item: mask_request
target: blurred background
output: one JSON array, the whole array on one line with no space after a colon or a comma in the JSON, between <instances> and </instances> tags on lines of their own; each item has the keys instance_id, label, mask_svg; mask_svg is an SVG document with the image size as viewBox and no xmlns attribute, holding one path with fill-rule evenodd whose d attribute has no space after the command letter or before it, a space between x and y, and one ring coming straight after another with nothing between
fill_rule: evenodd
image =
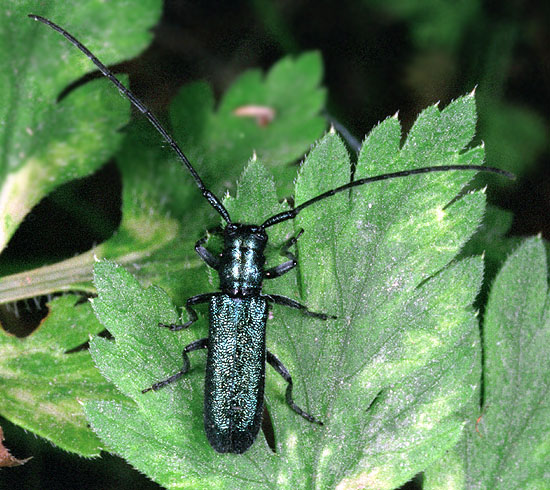
<instances>
[{"instance_id":1,"label":"blurred background","mask_svg":"<svg viewBox=\"0 0 550 490\"><path fill-rule=\"evenodd\" d=\"M406 131L423 108L438 101L443 107L453 99L476 88L479 115L478 138L486 143L487 164L510 170L518 175L519 185L498 180L507 192L498 194L499 203L515 213L513 234L550 234L550 179L548 111L550 104L550 3L540 1L483 2L478 0L447 1L443 0L376 0L329 2L253 0L227 3L220 1L192 2L166 0L164 21L156 28L156 41L140 58L123 66L131 75L133 89L156 108L162 110L181 85L196 78L208 80L220 95L240 72L249 67L267 68L284 55L315 49L321 51L325 66L324 84L328 90L327 112L360 140L378 122L397 111Z\"/></svg>"},{"instance_id":2,"label":"blurred background","mask_svg":"<svg viewBox=\"0 0 550 490\"><path fill-rule=\"evenodd\" d=\"M228 2L217 0L200 1L165 0L164 17L154 30L155 38L150 47L138 58L114 67L116 72L130 74L131 89L156 113L163 113L181 85L200 78L209 82L220 96L240 73L251 67L268 68L284 55L319 49L325 65L324 85L328 91L327 113L360 141L376 123L397 112L406 132L421 109L440 100L441 106L476 88L479 118L477 140L486 142L487 164L517 173L518 181L491 180L489 192L492 202L513 213L512 235L532 235L540 232L550 239L550 169L548 136L550 99L550 2L528 1L362 0L333 2L245 0ZM46 250L61 246L60 255L67 256L83 251L112 233L119 221L120 184L114 164L109 164L95 175L61 188L39 204L17 232L7 252L20 249L16 243L34 243ZM68 488L91 489L158 488L114 456L105 456L106 461L89 461L63 452L2 420L5 435L16 457L34 456L34 464L0 471L0 488ZM105 225L95 232L81 229L81 222L66 226L75 236L50 237L48 220L71 220L63 209L64 193L81 195L82 207ZM412 482L404 488L420 488L418 482ZM25 250L40 256L40 250Z\"/></svg>"}]
</instances>

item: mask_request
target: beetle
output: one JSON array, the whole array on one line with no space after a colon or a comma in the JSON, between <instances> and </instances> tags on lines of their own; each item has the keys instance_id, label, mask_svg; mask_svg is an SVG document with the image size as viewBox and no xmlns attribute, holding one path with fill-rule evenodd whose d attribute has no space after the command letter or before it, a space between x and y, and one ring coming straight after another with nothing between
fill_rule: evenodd
<instances>
[{"instance_id":1,"label":"beetle","mask_svg":"<svg viewBox=\"0 0 550 490\"><path fill-rule=\"evenodd\" d=\"M183 366L180 371L142 391L144 393L157 390L179 379L190 370L189 352L204 349L208 351L205 377L204 424L207 439L215 451L222 453L243 453L252 445L260 429L264 403L265 365L267 361L287 382L285 398L291 409L310 422L323 425L319 419L303 410L294 402L292 394L293 384L292 377L281 361L266 348L266 328L269 304L273 303L300 310L303 314L322 320L335 319L332 315L311 311L305 305L284 296L262 293L263 281L281 276L298 266L296 257L290 250L302 234L302 229L282 245L282 252L289 260L272 267L266 267L265 249L268 241L267 228L294 218L304 209L336 194L352 188L379 181L432 172L463 171L484 171L514 178L512 174L497 168L471 165L453 165L417 168L358 179L322 193L291 209L271 216L260 225L233 222L228 212L218 197L208 189L179 146L148 108L127 89L102 62L97 59L84 45L64 29L44 17L28 14L33 19L39 21L57 31L91 60L95 65L148 120L175 152L194 180L200 192L226 223L225 227L215 230L224 237L222 253L216 256L205 247L207 236L196 241L195 249L200 258L219 274L219 292L200 294L187 299L185 306L190 319L184 324L158 324L173 331L189 328L198 318L194 306L203 303L209 303L209 328L208 337L196 340L183 349Z\"/></svg>"}]
</instances>

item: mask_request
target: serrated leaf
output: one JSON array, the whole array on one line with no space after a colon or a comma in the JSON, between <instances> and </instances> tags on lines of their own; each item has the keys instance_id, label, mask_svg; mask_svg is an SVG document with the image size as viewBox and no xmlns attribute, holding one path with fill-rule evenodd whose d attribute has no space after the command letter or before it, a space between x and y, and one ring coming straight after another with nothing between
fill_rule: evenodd
<instances>
[{"instance_id":1,"label":"serrated leaf","mask_svg":"<svg viewBox=\"0 0 550 490\"><path fill-rule=\"evenodd\" d=\"M88 427L82 409L82 404L89 399L120 399L115 390L97 371L87 350L67 353L86 342L91 334L95 334L104 329L94 316L89 304L77 304L82 298L68 295L55 299L49 306L50 312L36 331L26 338L16 338L0 328L0 414L14 423L47 439L59 447L88 457L98 455L102 448L101 443Z\"/></svg>"},{"instance_id":2,"label":"serrated leaf","mask_svg":"<svg viewBox=\"0 0 550 490\"><path fill-rule=\"evenodd\" d=\"M4 248L27 213L46 195L63 182L90 174L108 159L117 149L122 137L116 130L127 122L129 116L128 103L114 91L106 89L107 82L103 80L87 84L55 104L56 99L66 87L91 70L93 65L63 38L44 25L40 25L27 17L29 13L44 15L65 26L87 43L92 50L108 64L115 63L137 54L152 38L147 29L153 24L160 13L160 1L146 0L137 7L127 0L110 1L107 9L102 0L87 0L69 4L62 1L52 1L45 5L29 0L11 2L2 12L0 28L0 87L2 94L0 101L1 138L0 155L0 251Z\"/></svg>"},{"instance_id":3,"label":"serrated leaf","mask_svg":"<svg viewBox=\"0 0 550 490\"><path fill-rule=\"evenodd\" d=\"M460 444L439 463L427 472L427 488L434 490L446 488L469 489L545 489L550 487L548 464L550 460L550 406L548 374L550 367L547 350L550 340L550 299L548 292L546 251L540 238L525 240L508 259L497 276L491 289L483 326L484 365L483 370L483 407L479 409L479 397L473 403L468 414L469 421Z\"/></svg>"},{"instance_id":4,"label":"serrated leaf","mask_svg":"<svg viewBox=\"0 0 550 490\"><path fill-rule=\"evenodd\" d=\"M301 228L306 229L298 244L298 271L266 283L266 289L301 301L313 310L338 315L336 320L323 321L305 317L300 311L276 306L267 326L268 348L281 359L293 376L295 403L325 422L325 427L314 426L293 413L284 402L285 382L268 368L265 399L274 425L277 456L270 451L262 435L245 455L218 455L208 446L202 425L204 353L192 353L190 374L157 392L141 394L142 389L180 370L182 347L206 334L205 319L177 334L158 328L157 323L175 321L177 316L167 299L155 287L144 291L125 270L101 262L96 270L98 294L95 307L102 322L114 332L115 343L99 339L93 342L93 356L103 373L136 402L133 408L112 402L89 403L86 410L93 427L110 448L165 487L212 488L346 488L396 488L437 459L459 439L464 421L461 410L472 399L479 382L480 356L477 320L471 306L481 284L482 264L480 257L451 262L479 224L484 208L484 194L476 192L455 198L471 177L471 171L418 176L375 184L337 195L303 210L295 221L269 230L273 248ZM375 129L363 147L356 172L360 176L432 164L483 162L480 147L463 152L474 123L473 96L466 96L442 112L432 107L422 114L412 131L419 148L413 151L411 141L399 150L400 127L396 120L388 120ZM344 146L336 134L327 134L304 161L296 186L296 204L350 180L351 166ZM252 160L241 178L237 197L225 201L236 219L259 223L269 214L281 211L273 184L259 160ZM370 144L386 156L376 166Z\"/></svg>"}]
</instances>

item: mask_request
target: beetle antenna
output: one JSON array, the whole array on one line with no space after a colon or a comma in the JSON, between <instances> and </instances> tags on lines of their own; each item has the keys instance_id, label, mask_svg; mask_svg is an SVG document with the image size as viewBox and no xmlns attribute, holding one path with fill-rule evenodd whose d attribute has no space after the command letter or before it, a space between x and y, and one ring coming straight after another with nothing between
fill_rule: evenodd
<instances>
[{"instance_id":1,"label":"beetle antenna","mask_svg":"<svg viewBox=\"0 0 550 490\"><path fill-rule=\"evenodd\" d=\"M471 165L447 165L445 166L419 168L384 174L376 176L359 179L323 193L301 204L293 209L279 213L267 219L261 226L266 228L287 220L293 219L305 208L317 202L343 191L369 183L420 174L435 172L441 172L467 170L492 173L502 175L514 181L515 175L504 170L492 167Z\"/></svg>"},{"instance_id":2,"label":"beetle antenna","mask_svg":"<svg viewBox=\"0 0 550 490\"><path fill-rule=\"evenodd\" d=\"M221 202L204 184L202 180L178 145L161 124L159 121L141 101L121 83L111 71L87 48L73 36L64 29L48 19L34 14L30 14L27 16L50 27L62 35L92 61L102 74L107 78L119 89L120 93L130 101L148 120L175 152L184 166L188 169L196 183L203 196L221 216L228 223L232 223L228 212Z\"/></svg>"}]
</instances>

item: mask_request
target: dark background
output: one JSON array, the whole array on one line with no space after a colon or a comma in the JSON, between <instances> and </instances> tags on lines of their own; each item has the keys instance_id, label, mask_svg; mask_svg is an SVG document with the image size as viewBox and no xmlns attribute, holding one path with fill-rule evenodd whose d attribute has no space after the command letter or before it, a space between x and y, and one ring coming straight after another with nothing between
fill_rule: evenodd
<instances>
[{"instance_id":1,"label":"dark background","mask_svg":"<svg viewBox=\"0 0 550 490\"><path fill-rule=\"evenodd\" d=\"M315 49L321 51L325 65L324 83L328 91L327 112L360 140L378 122L397 111L406 131L420 110L439 100L442 106L476 87L479 114L479 139L486 142L487 164L513 171L520 177L516 183L491 183L490 201L514 213L512 235L532 235L540 232L550 238L550 170L548 136L548 109L550 105L550 3L541 1L463 1L374 0L333 2L288 0L275 2L261 0L239 1L200 1L165 0L164 16L156 29L154 43L138 58L114 67L116 72L129 72L132 90L157 113L163 113L180 86L197 78L209 81L219 96L244 69L257 66L266 69L284 55ZM70 257L109 237L120 220L120 183L114 163L109 163L94 176L62 187L36 207L15 235L7 251L7 261L17 256L19 243L36 243L36 249L25 248L25 253L36 256L38 262L55 247L60 257ZM55 448L0 418L8 446L16 457L35 456L23 467L0 470L0 489L68 488L91 489L159 488L114 456L105 455L103 460L88 461ZM90 221L75 220L65 203L74 201L75 192L90 215ZM32 325L45 311L23 303L19 308ZM50 220L66 221L65 236L51 236ZM413 482L405 488L420 488Z\"/></svg>"}]
</instances>

